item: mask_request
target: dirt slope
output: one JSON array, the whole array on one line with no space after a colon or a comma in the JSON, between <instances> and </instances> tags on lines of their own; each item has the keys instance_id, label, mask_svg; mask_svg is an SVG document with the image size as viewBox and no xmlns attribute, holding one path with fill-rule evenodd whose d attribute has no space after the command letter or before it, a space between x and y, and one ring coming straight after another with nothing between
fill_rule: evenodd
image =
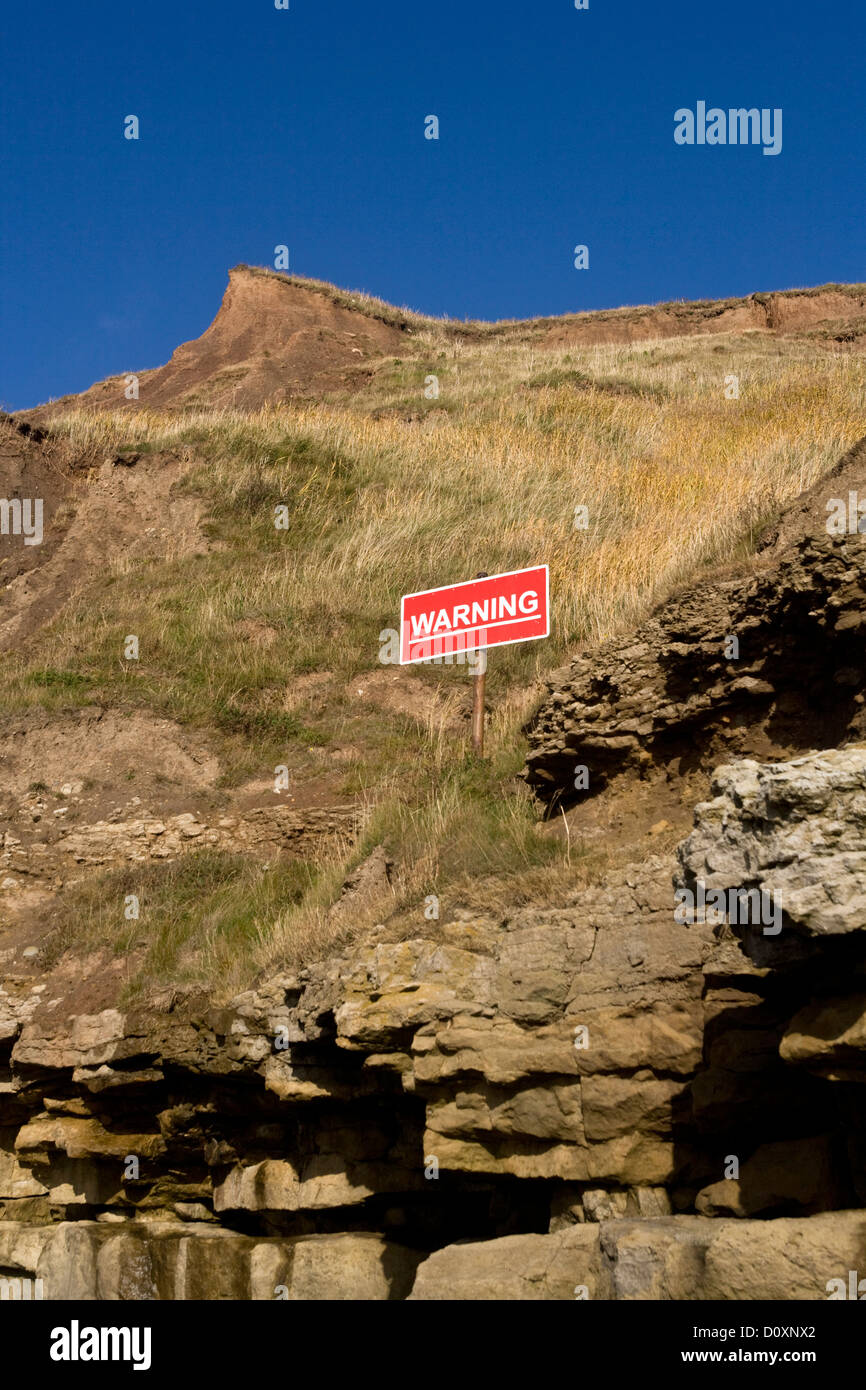
<instances>
[{"instance_id":1,"label":"dirt slope","mask_svg":"<svg viewBox=\"0 0 866 1390\"><path fill-rule=\"evenodd\" d=\"M866 310L866 292L858 292L859 287L828 286L814 290L752 295L744 299L720 301L687 302L568 316L559 321L550 319L541 345L551 347L571 345L589 346L607 343L627 343L654 338L739 332L754 330L783 334L819 331L830 339L842 342L854 341L863 333Z\"/></svg>"},{"instance_id":2,"label":"dirt slope","mask_svg":"<svg viewBox=\"0 0 866 1390\"><path fill-rule=\"evenodd\" d=\"M30 502L29 525L31 532L36 518L31 506L36 498L42 501L42 541L38 544L26 544L11 530L5 535L0 529L0 586L6 588L21 576L43 564L47 555L55 549L62 527L64 512L63 504L73 484L75 461L61 442L24 423L16 423L11 417L3 416L0 420L0 498Z\"/></svg>"},{"instance_id":3,"label":"dirt slope","mask_svg":"<svg viewBox=\"0 0 866 1390\"><path fill-rule=\"evenodd\" d=\"M281 402L297 394L319 394L342 387L361 362L400 351L405 333L399 328L338 303L316 289L307 289L280 276L238 267L229 272L229 283L216 318L200 338L180 345L164 367L138 373L140 401L125 399L126 375L111 377L73 399L81 404L120 408L209 405L254 408L266 402Z\"/></svg>"},{"instance_id":4,"label":"dirt slope","mask_svg":"<svg viewBox=\"0 0 866 1390\"><path fill-rule=\"evenodd\" d=\"M831 346L858 346L866 341L866 286L835 286L752 295L742 299L632 307L497 324L469 323L430 319L319 283L240 265L229 272L229 283L216 318L200 338L179 346L166 366L138 372L139 399L126 400L126 373L98 382L88 390L25 413L30 422L42 425L59 408L80 405L120 409L219 406L249 409L298 397L316 397L353 388L373 363L390 356L414 355L412 338L419 328L445 339L456 337L530 341L543 349L746 331L819 336Z\"/></svg>"},{"instance_id":5,"label":"dirt slope","mask_svg":"<svg viewBox=\"0 0 866 1390\"><path fill-rule=\"evenodd\" d=\"M135 551L165 558L208 547L200 531L200 504L195 498L171 496L173 486L187 469L187 461L169 453L141 457L131 452L101 457L76 453L62 441L8 418L0 420L0 496L43 499L43 543L24 547L19 536L0 536L0 651L17 646L59 611L72 594L134 547Z\"/></svg>"}]
</instances>

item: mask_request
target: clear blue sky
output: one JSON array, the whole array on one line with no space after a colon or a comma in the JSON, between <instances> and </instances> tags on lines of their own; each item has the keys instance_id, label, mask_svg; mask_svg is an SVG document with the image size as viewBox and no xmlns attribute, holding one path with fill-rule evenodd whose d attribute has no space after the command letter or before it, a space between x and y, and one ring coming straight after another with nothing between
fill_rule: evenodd
<instances>
[{"instance_id":1,"label":"clear blue sky","mask_svg":"<svg viewBox=\"0 0 866 1390\"><path fill-rule=\"evenodd\" d=\"M87 386L110 373L160 365L180 342L198 336L214 316L233 263L272 264L275 244L289 245L293 270L437 314L490 319L865 279L866 11L861 0L727 0L591 0L588 11L575 11L573 0L292 0L288 12L265 0L23 0L3 11L0 98L0 404L14 410ZM720 107L783 108L783 149L775 158L754 147L676 146L673 113L702 99ZM590 246L589 270L574 269L572 247ZM424 117L439 116L439 142L424 140ZM123 139L123 119L139 116L140 140Z\"/></svg>"}]
</instances>

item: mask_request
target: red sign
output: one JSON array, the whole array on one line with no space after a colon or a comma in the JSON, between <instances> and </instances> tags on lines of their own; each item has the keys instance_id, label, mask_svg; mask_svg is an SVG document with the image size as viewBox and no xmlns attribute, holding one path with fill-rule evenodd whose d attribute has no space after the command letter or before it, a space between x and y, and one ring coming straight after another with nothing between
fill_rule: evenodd
<instances>
[{"instance_id":1,"label":"red sign","mask_svg":"<svg viewBox=\"0 0 866 1390\"><path fill-rule=\"evenodd\" d=\"M439 656L548 637L549 633L549 599L548 566L536 567L464 582L404 596L401 602L400 664L409 664Z\"/></svg>"}]
</instances>

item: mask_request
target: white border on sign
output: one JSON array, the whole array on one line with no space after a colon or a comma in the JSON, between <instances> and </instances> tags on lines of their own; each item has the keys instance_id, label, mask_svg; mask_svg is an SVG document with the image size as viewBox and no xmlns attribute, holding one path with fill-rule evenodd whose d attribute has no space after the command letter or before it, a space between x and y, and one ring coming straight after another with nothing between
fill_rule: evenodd
<instances>
[{"instance_id":1,"label":"white border on sign","mask_svg":"<svg viewBox=\"0 0 866 1390\"><path fill-rule=\"evenodd\" d=\"M400 665L419 664L437 659L430 656L403 659L404 605L408 599L433 594L442 593L477 582L482 583L486 580L494 580L544 570L545 578L545 629L543 633L515 638L497 642L492 645L499 647L527 641L542 640L550 635L550 625L549 608L550 598L549 565L543 564L486 576L482 579L471 579L458 581L450 585L414 592L401 597L400 638ZM472 646L461 648L465 652L493 649L485 645L484 647ZM459 631L438 636L455 638L460 635ZM467 636L483 624L476 627L463 630ZM519 621L516 617L511 621Z\"/></svg>"}]
</instances>

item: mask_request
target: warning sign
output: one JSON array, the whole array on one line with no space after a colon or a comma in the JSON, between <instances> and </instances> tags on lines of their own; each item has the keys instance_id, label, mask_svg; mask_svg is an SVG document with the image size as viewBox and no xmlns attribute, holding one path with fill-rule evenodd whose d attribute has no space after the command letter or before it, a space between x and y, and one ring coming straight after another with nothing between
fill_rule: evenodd
<instances>
[{"instance_id":1,"label":"warning sign","mask_svg":"<svg viewBox=\"0 0 866 1390\"><path fill-rule=\"evenodd\" d=\"M549 633L549 602L548 565L535 567L477 579L404 596L401 602L400 664L408 664L436 657L547 637Z\"/></svg>"}]
</instances>

